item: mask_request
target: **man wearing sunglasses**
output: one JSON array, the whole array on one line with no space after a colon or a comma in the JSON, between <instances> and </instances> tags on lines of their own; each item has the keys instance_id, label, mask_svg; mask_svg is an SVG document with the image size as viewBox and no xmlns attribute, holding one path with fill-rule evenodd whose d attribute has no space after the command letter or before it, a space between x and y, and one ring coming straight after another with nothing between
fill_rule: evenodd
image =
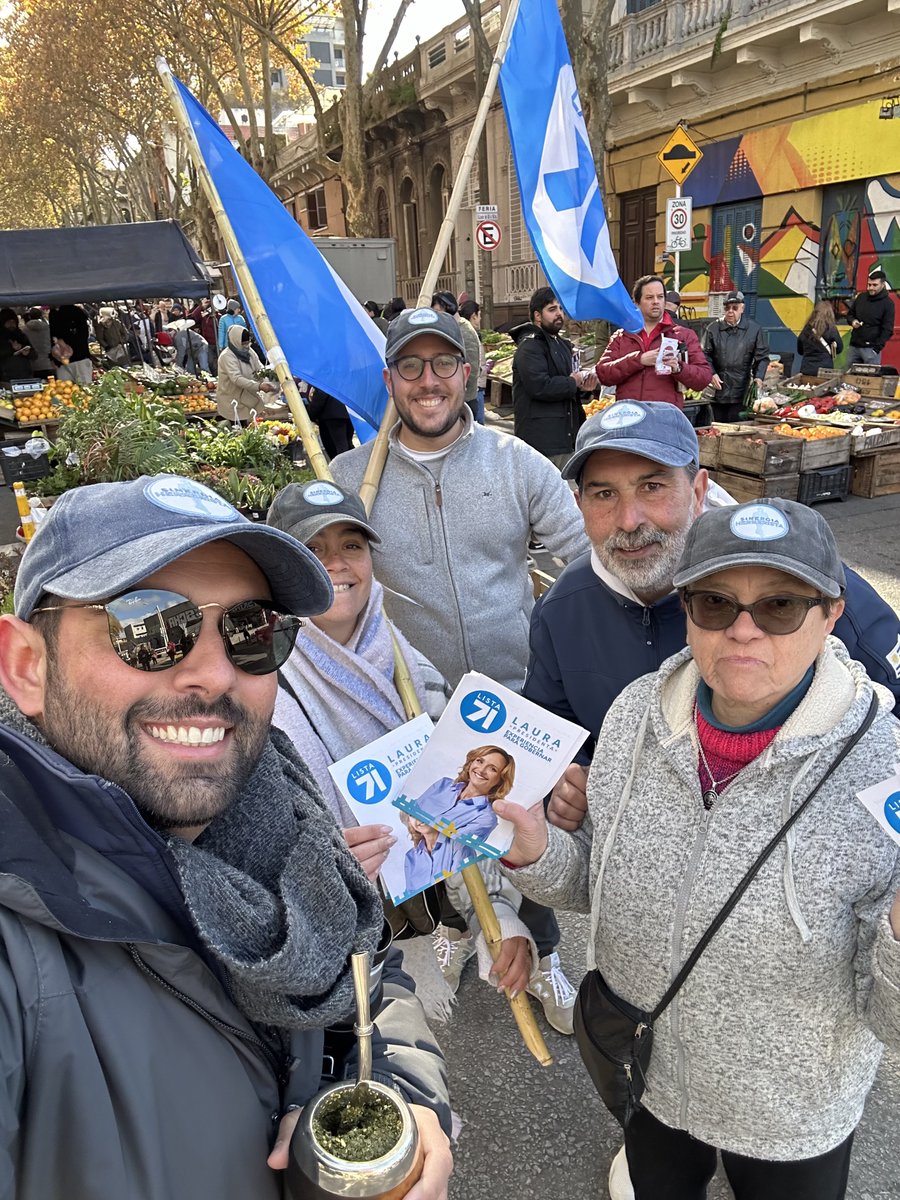
<instances>
[{"instance_id":1,"label":"man wearing sunglasses","mask_svg":"<svg viewBox=\"0 0 900 1200\"><path fill-rule=\"evenodd\" d=\"M591 736L550 797L549 822L571 831L581 826L586 810L585 784L594 744L609 707L625 687L643 675L656 672L662 662L686 646L686 616L672 582L690 528L707 503L708 472L700 468L697 436L685 414L667 403L623 401L589 419L580 429L575 453L563 469L563 477L577 482L576 497L593 550L569 565L535 607L531 620L530 659L523 694L538 704L589 729ZM900 619L865 580L845 566L844 610L833 629L852 657L863 663L871 678L890 687L900 705ZM777 597L753 605L755 621L779 629L804 617L809 608L805 598ZM721 622L732 614L728 598L696 596L690 601L701 620ZM612 1200L628 1200L632 1195L622 1152L614 1160L609 1182Z\"/></svg>"},{"instance_id":2,"label":"man wearing sunglasses","mask_svg":"<svg viewBox=\"0 0 900 1200\"><path fill-rule=\"evenodd\" d=\"M72 490L57 502L23 557L16 584L14 615L0 616L0 1079L0 1192L21 1200L67 1195L164 1196L177 1200L279 1198L298 1106L352 1066L350 953L380 950L383 914L377 894L354 862L307 769L283 736L270 728L278 676L307 615L324 611L332 601L327 576L311 554L286 533L249 522L216 494L189 479L159 476ZM388 957L376 999L375 1069L411 1099L426 1151L426 1168L413 1200L444 1200L451 1162L441 1125L450 1122L440 1058L405 978Z\"/></svg>"}]
</instances>

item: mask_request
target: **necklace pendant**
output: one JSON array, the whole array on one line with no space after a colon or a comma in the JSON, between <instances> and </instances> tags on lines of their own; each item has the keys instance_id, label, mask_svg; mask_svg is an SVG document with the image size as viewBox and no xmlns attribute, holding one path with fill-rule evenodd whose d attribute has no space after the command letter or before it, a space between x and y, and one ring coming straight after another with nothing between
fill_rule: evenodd
<instances>
[{"instance_id":1,"label":"necklace pendant","mask_svg":"<svg viewBox=\"0 0 900 1200\"><path fill-rule=\"evenodd\" d=\"M708 812L713 806L718 797L718 794L715 788L706 789L702 794L702 800L705 808Z\"/></svg>"}]
</instances>

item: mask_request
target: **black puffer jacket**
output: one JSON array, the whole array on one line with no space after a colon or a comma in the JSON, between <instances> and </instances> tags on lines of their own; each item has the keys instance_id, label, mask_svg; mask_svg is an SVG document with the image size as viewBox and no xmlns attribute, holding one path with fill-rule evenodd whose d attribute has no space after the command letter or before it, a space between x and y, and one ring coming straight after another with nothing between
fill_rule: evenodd
<instances>
[{"instance_id":1,"label":"black puffer jacket","mask_svg":"<svg viewBox=\"0 0 900 1200\"><path fill-rule=\"evenodd\" d=\"M571 344L561 337L549 335L531 322L511 330L511 336L517 344L513 365L513 383L514 429L515 435L547 457L573 453L577 432L585 418L581 400L575 381L571 377L573 364Z\"/></svg>"},{"instance_id":2,"label":"black puffer jacket","mask_svg":"<svg viewBox=\"0 0 900 1200\"><path fill-rule=\"evenodd\" d=\"M744 401L752 376L756 375L763 363L767 362L769 350L767 334L757 322L745 316L733 327L723 320L712 322L703 333L702 347L715 373L721 378L723 386L713 397L713 402L720 404L735 404Z\"/></svg>"},{"instance_id":3,"label":"black puffer jacket","mask_svg":"<svg viewBox=\"0 0 900 1200\"><path fill-rule=\"evenodd\" d=\"M849 321L859 320L861 324L859 328L851 330L850 345L861 348L870 348L879 354L892 336L895 322L895 307L887 288L883 288L877 295L871 296L866 292L859 293L848 307L847 316Z\"/></svg>"}]
</instances>

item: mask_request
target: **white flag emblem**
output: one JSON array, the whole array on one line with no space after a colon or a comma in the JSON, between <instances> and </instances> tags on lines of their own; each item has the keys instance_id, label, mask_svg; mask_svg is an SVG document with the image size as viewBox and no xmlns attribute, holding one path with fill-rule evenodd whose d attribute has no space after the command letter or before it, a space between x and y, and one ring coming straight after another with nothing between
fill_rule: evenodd
<instances>
[{"instance_id":1,"label":"white flag emblem","mask_svg":"<svg viewBox=\"0 0 900 1200\"><path fill-rule=\"evenodd\" d=\"M560 71L546 131L533 207L547 251L558 267L572 277L585 280L600 288L610 288L619 278L612 251L595 168L572 66L566 63Z\"/></svg>"}]
</instances>

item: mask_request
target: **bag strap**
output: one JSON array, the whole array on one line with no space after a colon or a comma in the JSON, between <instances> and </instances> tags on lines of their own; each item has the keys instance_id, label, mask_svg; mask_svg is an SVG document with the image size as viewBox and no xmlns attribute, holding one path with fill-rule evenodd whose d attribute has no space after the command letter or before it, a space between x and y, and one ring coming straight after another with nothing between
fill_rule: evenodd
<instances>
[{"instance_id":1,"label":"bag strap","mask_svg":"<svg viewBox=\"0 0 900 1200\"><path fill-rule=\"evenodd\" d=\"M787 834L825 783L870 728L875 718L878 708L877 696L873 693L868 711L862 723L846 743L837 757L812 791L768 843L722 907L650 1015L651 1024L656 1021L670 1004L695 966L701 955L724 922L736 906L751 883L780 842Z\"/></svg>"}]
</instances>

